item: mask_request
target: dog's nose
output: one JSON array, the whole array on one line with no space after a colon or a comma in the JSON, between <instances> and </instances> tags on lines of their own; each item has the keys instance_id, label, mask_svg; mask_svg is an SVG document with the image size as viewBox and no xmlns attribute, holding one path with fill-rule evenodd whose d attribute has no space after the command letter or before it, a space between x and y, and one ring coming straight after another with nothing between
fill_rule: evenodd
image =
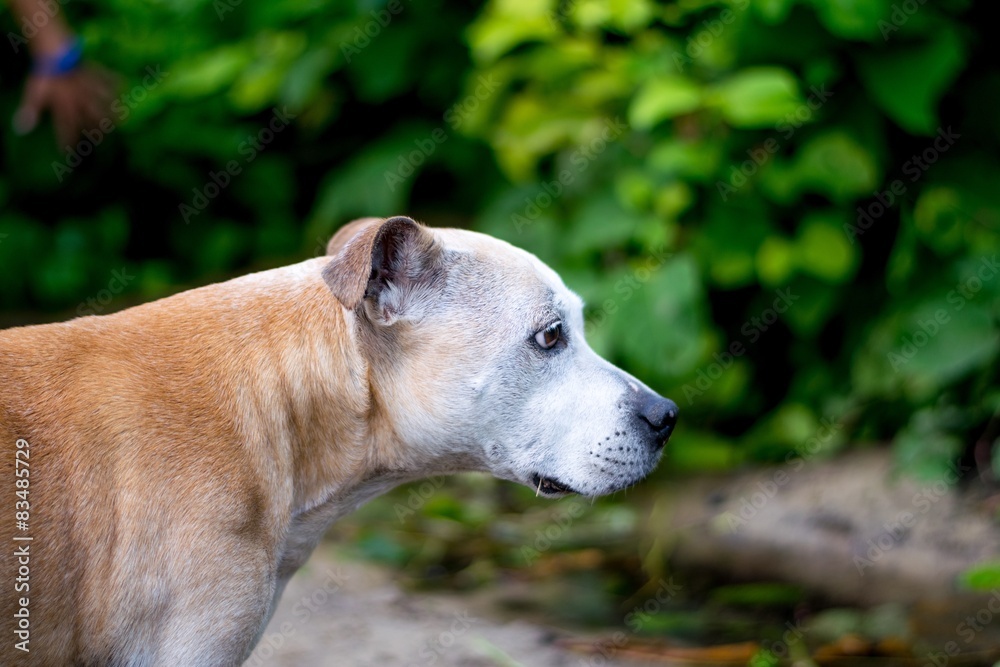
<instances>
[{"instance_id":1,"label":"dog's nose","mask_svg":"<svg viewBox=\"0 0 1000 667\"><path fill-rule=\"evenodd\" d=\"M672 400L664 398L655 394L650 394L644 399L640 409L640 413L643 419L652 426L654 430L659 431L669 427L671 428L676 424L678 413L678 409L676 405Z\"/></svg>"},{"instance_id":2,"label":"dog's nose","mask_svg":"<svg viewBox=\"0 0 1000 667\"><path fill-rule=\"evenodd\" d=\"M642 399L639 412L641 417L652 429L654 433L654 448L659 449L666 443L676 424L679 411L677 406L672 400L664 398L656 394L650 394Z\"/></svg>"}]
</instances>

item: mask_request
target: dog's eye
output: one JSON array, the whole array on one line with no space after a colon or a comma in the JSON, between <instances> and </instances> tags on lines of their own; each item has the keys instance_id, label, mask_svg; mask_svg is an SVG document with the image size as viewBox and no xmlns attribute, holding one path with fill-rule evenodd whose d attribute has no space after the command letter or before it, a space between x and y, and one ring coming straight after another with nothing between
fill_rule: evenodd
<instances>
[{"instance_id":1,"label":"dog's eye","mask_svg":"<svg viewBox=\"0 0 1000 667\"><path fill-rule=\"evenodd\" d=\"M534 338L537 345L541 348L547 350L553 348L559 341L562 337L562 322L555 322L544 329L536 333Z\"/></svg>"}]
</instances>

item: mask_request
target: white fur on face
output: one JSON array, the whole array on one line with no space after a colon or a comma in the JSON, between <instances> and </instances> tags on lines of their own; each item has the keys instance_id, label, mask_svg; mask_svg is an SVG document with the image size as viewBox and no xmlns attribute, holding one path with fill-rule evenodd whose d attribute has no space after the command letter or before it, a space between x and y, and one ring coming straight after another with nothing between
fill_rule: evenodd
<instances>
[{"instance_id":1,"label":"white fur on face","mask_svg":"<svg viewBox=\"0 0 1000 667\"><path fill-rule=\"evenodd\" d=\"M433 232L448 254L446 284L407 336L408 351L395 367L403 376L392 384L418 388L419 394L397 416L398 427L419 460L436 460L438 469L451 457L475 461L475 467L532 487L541 476L584 495L597 496L628 488L654 469L660 454L635 414L631 395L646 388L639 381L600 358L584 341L583 301L565 286L557 274L531 254L488 236L465 231L437 229ZM566 344L547 352L533 343L534 334L557 320L562 322Z\"/></svg>"}]
</instances>

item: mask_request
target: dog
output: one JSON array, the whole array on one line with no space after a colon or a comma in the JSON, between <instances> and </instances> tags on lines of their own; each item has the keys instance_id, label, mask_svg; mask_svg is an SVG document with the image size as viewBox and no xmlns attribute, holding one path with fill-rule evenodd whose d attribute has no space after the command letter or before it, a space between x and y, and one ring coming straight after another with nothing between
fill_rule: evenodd
<instances>
[{"instance_id":1,"label":"dog","mask_svg":"<svg viewBox=\"0 0 1000 667\"><path fill-rule=\"evenodd\" d=\"M677 405L593 353L585 341L582 301L536 256L491 237L466 230L428 228L404 217L362 219L346 225L331 239L326 256L192 290L113 314L0 331L0 436L6 516L1 520L3 664L115 666L235 666L247 659L262 634L289 578L303 564L333 521L401 483L433 475L479 470L530 487L543 497L608 494L634 485L654 469L677 420Z\"/></svg>"}]
</instances>

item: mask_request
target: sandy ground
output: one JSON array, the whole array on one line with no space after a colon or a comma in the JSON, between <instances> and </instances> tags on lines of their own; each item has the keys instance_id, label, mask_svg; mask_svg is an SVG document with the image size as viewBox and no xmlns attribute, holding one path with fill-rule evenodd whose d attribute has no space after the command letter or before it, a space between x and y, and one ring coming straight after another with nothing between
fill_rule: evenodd
<instances>
[{"instance_id":1,"label":"sandy ground","mask_svg":"<svg viewBox=\"0 0 1000 667\"><path fill-rule=\"evenodd\" d=\"M479 598L454 594L404 592L392 579L388 570L343 558L329 545L321 545L306 566L292 579L265 634L245 667L282 666L293 667L420 667L433 665L447 667L573 667L637 665L564 650L552 643L556 637L568 634L525 622L503 620L489 602Z\"/></svg>"}]
</instances>

